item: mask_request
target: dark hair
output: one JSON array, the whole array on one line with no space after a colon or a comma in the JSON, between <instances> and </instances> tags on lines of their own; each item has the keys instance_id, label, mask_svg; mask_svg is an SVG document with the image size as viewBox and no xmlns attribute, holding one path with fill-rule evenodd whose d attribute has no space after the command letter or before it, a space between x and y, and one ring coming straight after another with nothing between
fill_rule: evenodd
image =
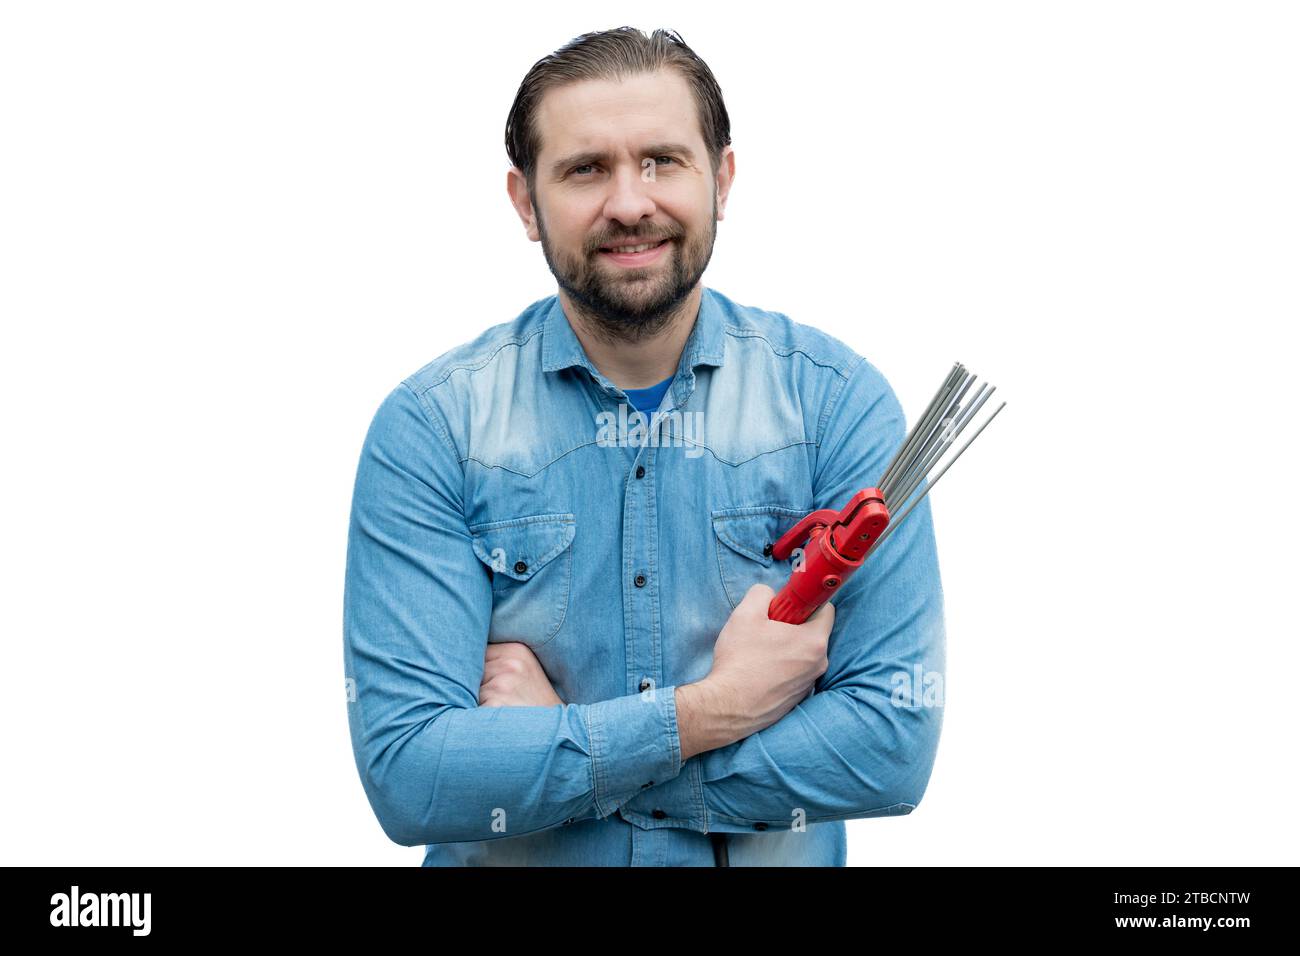
<instances>
[{"instance_id":1,"label":"dark hair","mask_svg":"<svg viewBox=\"0 0 1300 956\"><path fill-rule=\"evenodd\" d=\"M707 64L690 48L676 31L657 29L649 36L634 27L626 26L583 34L534 64L521 83L507 119L505 134L506 151L512 164L523 171L531 192L535 183L537 157L542 147L533 116L546 91L581 80L622 78L643 73L654 72L666 67L678 70L692 89L702 133L713 171L716 177L723 149L731 143L729 118L720 88Z\"/></svg>"}]
</instances>

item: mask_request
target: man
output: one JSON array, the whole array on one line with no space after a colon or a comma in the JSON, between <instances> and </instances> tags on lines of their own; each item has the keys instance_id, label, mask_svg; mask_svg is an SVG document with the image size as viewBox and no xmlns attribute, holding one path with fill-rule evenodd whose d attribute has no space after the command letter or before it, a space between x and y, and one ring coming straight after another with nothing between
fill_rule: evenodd
<instances>
[{"instance_id":1,"label":"man","mask_svg":"<svg viewBox=\"0 0 1300 956\"><path fill-rule=\"evenodd\" d=\"M857 490L876 485L905 435L902 409L881 373L840 341L780 314L740 305L701 283L735 173L728 117L712 72L674 33L620 29L581 36L532 68L520 87L507 127L508 193L530 239L540 242L559 291L414 372L386 397L367 432L356 479L348 545L344 619L351 736L364 789L387 836L402 845L426 845L425 865L715 865L721 852L729 865L844 865L845 820L910 813L926 789L941 727L941 710L914 685L943 672L942 596L928 498L835 597L802 626L767 620L767 604L798 565L771 557L771 544L809 510L842 507Z\"/></svg>"}]
</instances>

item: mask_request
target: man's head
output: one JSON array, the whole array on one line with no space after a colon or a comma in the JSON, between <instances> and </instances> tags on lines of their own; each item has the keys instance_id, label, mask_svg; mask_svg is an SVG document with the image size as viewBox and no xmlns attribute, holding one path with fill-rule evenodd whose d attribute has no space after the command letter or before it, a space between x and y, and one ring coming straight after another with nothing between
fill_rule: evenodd
<instances>
[{"instance_id":1,"label":"man's head","mask_svg":"<svg viewBox=\"0 0 1300 956\"><path fill-rule=\"evenodd\" d=\"M634 341L661 330L697 285L709 261L734 171L728 116L712 72L674 32L657 30L649 37L629 26L579 37L532 67L519 89L506 126L506 148L513 166L508 177L508 192L532 240L541 242L545 258L560 287L606 340ZM608 248L663 241L662 247L634 257L607 253Z\"/></svg>"}]
</instances>

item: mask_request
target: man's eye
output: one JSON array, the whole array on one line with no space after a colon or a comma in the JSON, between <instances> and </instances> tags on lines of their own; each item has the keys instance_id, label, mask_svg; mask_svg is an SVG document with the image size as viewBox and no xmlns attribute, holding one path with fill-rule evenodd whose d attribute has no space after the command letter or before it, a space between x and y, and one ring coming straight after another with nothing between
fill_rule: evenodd
<instances>
[{"instance_id":1,"label":"man's eye","mask_svg":"<svg viewBox=\"0 0 1300 956\"><path fill-rule=\"evenodd\" d=\"M595 164L582 164L571 169L571 174L582 176L587 175L582 171L595 169ZM663 155L655 157L656 164L658 160L667 160L669 164L678 162L674 157Z\"/></svg>"}]
</instances>

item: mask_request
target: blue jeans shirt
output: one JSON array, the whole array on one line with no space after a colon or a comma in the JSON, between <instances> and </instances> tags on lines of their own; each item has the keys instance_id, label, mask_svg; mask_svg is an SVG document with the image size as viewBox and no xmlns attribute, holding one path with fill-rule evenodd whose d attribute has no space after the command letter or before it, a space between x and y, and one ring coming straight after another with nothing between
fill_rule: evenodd
<instances>
[{"instance_id":1,"label":"blue jeans shirt","mask_svg":"<svg viewBox=\"0 0 1300 956\"><path fill-rule=\"evenodd\" d=\"M903 410L881 372L838 340L778 313L741 305L708 287L657 421L638 420L624 393L591 364L554 294L429 363L396 386L378 408L363 442L350 515L344 598L344 656L351 740L363 788L385 834L403 846L424 845L424 865L714 865L709 833L726 833L731 865L844 865L846 820L910 813L925 792L940 736L945 640L942 591L928 497L837 594L828 668L811 695L775 724L730 745L681 760L674 688L707 676L717 635L750 586L760 581L779 591L794 567L764 549L811 509L842 508L860 488L875 486L906 435ZM547 707L478 707L487 643L520 641L533 650L564 704Z\"/></svg>"}]
</instances>

